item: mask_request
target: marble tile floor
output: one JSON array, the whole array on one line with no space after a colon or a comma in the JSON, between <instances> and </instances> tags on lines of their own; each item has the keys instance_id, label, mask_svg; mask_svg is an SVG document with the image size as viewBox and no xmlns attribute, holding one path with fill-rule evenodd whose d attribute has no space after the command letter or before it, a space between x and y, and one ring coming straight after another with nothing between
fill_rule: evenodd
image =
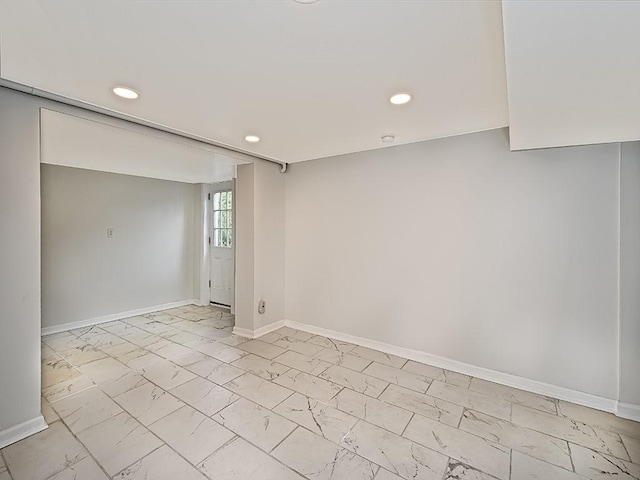
<instances>
[{"instance_id":1,"label":"marble tile floor","mask_svg":"<svg viewBox=\"0 0 640 480\"><path fill-rule=\"evenodd\" d=\"M213 307L187 306L43 337L42 354L42 412L50 426L46 430L0 450L0 480L107 480L111 479L262 480L436 480L473 479L477 480L590 479L640 480L640 424L594 410L422 364L373 350L284 327L253 341L232 335L233 317Z\"/></svg>"}]
</instances>

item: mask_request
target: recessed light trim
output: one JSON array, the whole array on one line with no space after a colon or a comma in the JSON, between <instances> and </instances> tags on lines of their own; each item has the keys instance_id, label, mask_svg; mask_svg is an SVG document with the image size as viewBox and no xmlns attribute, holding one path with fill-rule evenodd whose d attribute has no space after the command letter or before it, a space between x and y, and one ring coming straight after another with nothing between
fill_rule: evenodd
<instances>
[{"instance_id":1,"label":"recessed light trim","mask_svg":"<svg viewBox=\"0 0 640 480\"><path fill-rule=\"evenodd\" d=\"M311 4L316 3L320 0L292 0L296 3L303 4Z\"/></svg>"},{"instance_id":2,"label":"recessed light trim","mask_svg":"<svg viewBox=\"0 0 640 480\"><path fill-rule=\"evenodd\" d=\"M255 135L249 135L245 136L245 141L246 141L250 143L256 143L260 141L260 137L259 137Z\"/></svg>"},{"instance_id":3,"label":"recessed light trim","mask_svg":"<svg viewBox=\"0 0 640 480\"><path fill-rule=\"evenodd\" d=\"M113 88L113 93L120 97L127 99L137 99L140 95L135 91L127 87L118 86Z\"/></svg>"},{"instance_id":4,"label":"recessed light trim","mask_svg":"<svg viewBox=\"0 0 640 480\"><path fill-rule=\"evenodd\" d=\"M393 135L383 135L381 138L382 142L385 143L393 143L395 139L395 136Z\"/></svg>"},{"instance_id":5,"label":"recessed light trim","mask_svg":"<svg viewBox=\"0 0 640 480\"><path fill-rule=\"evenodd\" d=\"M412 98L411 94L404 92L400 93L399 93L392 95L389 99L390 103L391 103L395 105L402 105L408 103Z\"/></svg>"}]
</instances>

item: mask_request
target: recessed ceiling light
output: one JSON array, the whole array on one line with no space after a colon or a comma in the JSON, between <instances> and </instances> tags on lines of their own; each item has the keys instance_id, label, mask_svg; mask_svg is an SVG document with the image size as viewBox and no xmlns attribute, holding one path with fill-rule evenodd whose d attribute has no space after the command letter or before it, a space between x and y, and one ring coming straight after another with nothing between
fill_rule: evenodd
<instances>
[{"instance_id":1,"label":"recessed ceiling light","mask_svg":"<svg viewBox=\"0 0 640 480\"><path fill-rule=\"evenodd\" d=\"M113 92L117 95L123 98L130 99L134 99L138 98L139 94L133 90L125 87L115 87L114 89L113 87Z\"/></svg>"},{"instance_id":2,"label":"recessed ceiling light","mask_svg":"<svg viewBox=\"0 0 640 480\"><path fill-rule=\"evenodd\" d=\"M256 143L260 141L260 137L259 137L255 135L249 135L245 136L245 138L246 141L252 143Z\"/></svg>"},{"instance_id":3,"label":"recessed ceiling light","mask_svg":"<svg viewBox=\"0 0 640 480\"><path fill-rule=\"evenodd\" d=\"M392 135L385 135L381 137L382 142L387 143L393 143L395 139L396 138Z\"/></svg>"},{"instance_id":4,"label":"recessed ceiling light","mask_svg":"<svg viewBox=\"0 0 640 480\"><path fill-rule=\"evenodd\" d=\"M411 94L405 93L397 93L399 94L395 94L389 98L389 100L392 104L396 105L400 105L408 103L412 98Z\"/></svg>"},{"instance_id":5,"label":"recessed ceiling light","mask_svg":"<svg viewBox=\"0 0 640 480\"><path fill-rule=\"evenodd\" d=\"M294 0L295 3L304 4L310 4L315 3L319 0Z\"/></svg>"}]
</instances>

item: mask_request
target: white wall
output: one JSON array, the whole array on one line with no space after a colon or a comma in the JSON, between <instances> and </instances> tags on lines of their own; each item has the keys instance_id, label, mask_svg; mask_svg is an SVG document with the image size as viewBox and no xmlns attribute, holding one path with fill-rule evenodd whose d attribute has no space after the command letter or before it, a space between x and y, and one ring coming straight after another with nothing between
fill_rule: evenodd
<instances>
[{"instance_id":1,"label":"white wall","mask_svg":"<svg viewBox=\"0 0 640 480\"><path fill-rule=\"evenodd\" d=\"M42 326L50 327L194 298L194 246L196 230L194 223L195 186L191 184L43 164L41 172L42 200ZM114 238L107 238L107 228L114 228Z\"/></svg>"},{"instance_id":2,"label":"white wall","mask_svg":"<svg viewBox=\"0 0 640 480\"><path fill-rule=\"evenodd\" d=\"M236 183L236 285L235 296L236 332L251 335L257 330L283 320L285 311L285 176L281 174L278 165L260 161L250 165L238 165L238 175ZM260 315L257 310L259 300L266 301L266 312Z\"/></svg>"},{"instance_id":3,"label":"white wall","mask_svg":"<svg viewBox=\"0 0 640 480\"><path fill-rule=\"evenodd\" d=\"M0 88L0 447L34 431L17 427L24 422L32 421L36 425L40 416L40 197L39 128L37 103L22 95Z\"/></svg>"},{"instance_id":4,"label":"white wall","mask_svg":"<svg viewBox=\"0 0 640 480\"><path fill-rule=\"evenodd\" d=\"M621 285L620 298L621 302L620 361L621 372L620 379L620 402L633 405L638 409L635 416L640 416L640 142L622 144L621 169Z\"/></svg>"},{"instance_id":5,"label":"white wall","mask_svg":"<svg viewBox=\"0 0 640 480\"><path fill-rule=\"evenodd\" d=\"M292 320L417 350L462 362L613 399L617 398L618 330L618 243L619 157L618 144L510 153L506 129L295 164L286 176L286 318Z\"/></svg>"}]
</instances>

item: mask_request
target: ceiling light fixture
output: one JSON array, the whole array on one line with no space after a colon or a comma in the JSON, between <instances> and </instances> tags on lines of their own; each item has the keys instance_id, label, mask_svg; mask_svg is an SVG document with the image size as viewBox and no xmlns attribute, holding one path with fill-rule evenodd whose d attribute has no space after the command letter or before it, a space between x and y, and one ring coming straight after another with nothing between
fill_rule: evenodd
<instances>
[{"instance_id":1,"label":"ceiling light fixture","mask_svg":"<svg viewBox=\"0 0 640 480\"><path fill-rule=\"evenodd\" d=\"M319 0L294 0L295 3L304 4L310 4L315 3Z\"/></svg>"},{"instance_id":2,"label":"ceiling light fixture","mask_svg":"<svg viewBox=\"0 0 640 480\"><path fill-rule=\"evenodd\" d=\"M249 135L245 136L245 141L246 141L250 143L256 143L260 141L260 137L259 137L255 135Z\"/></svg>"},{"instance_id":3,"label":"ceiling light fixture","mask_svg":"<svg viewBox=\"0 0 640 480\"><path fill-rule=\"evenodd\" d=\"M391 135L383 135L381 138L382 142L385 143L393 143L395 139L395 136Z\"/></svg>"},{"instance_id":4,"label":"ceiling light fixture","mask_svg":"<svg viewBox=\"0 0 640 480\"><path fill-rule=\"evenodd\" d=\"M119 87L121 86L113 88L113 93L123 98L128 99L137 99L140 95L135 91L129 88L125 87Z\"/></svg>"},{"instance_id":5,"label":"ceiling light fixture","mask_svg":"<svg viewBox=\"0 0 640 480\"><path fill-rule=\"evenodd\" d=\"M400 105L408 103L412 98L411 94L405 93L398 93L396 94L395 94L389 98L390 103L394 104L395 105Z\"/></svg>"}]
</instances>

